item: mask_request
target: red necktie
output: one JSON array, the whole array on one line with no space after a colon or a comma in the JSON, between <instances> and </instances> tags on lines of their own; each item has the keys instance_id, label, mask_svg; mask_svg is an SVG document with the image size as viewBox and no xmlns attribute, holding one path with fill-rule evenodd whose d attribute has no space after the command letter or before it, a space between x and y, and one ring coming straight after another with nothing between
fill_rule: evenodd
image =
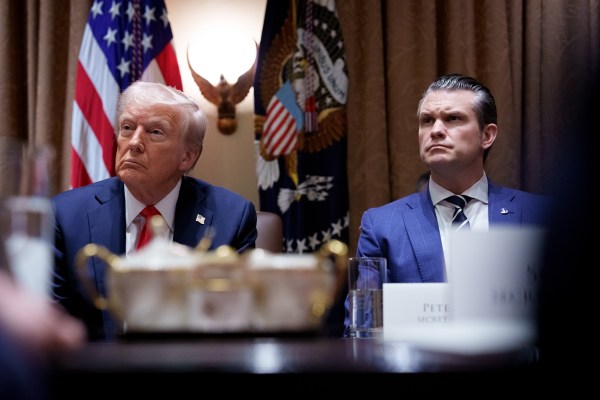
<instances>
[{"instance_id":1,"label":"red necktie","mask_svg":"<svg viewBox=\"0 0 600 400\"><path fill-rule=\"evenodd\" d=\"M161 215L159 211L153 206L147 206L138 214L145 218L144 224L142 227L138 242L136 249L139 249L146 245L152 238L153 235L150 223L151 218L156 215Z\"/></svg>"}]
</instances>

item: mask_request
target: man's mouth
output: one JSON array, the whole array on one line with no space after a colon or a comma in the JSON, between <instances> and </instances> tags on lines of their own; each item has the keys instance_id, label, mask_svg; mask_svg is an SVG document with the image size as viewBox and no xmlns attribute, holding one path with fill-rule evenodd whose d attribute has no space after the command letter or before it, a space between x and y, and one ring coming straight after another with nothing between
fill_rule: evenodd
<instances>
[{"instance_id":1,"label":"man's mouth","mask_svg":"<svg viewBox=\"0 0 600 400\"><path fill-rule=\"evenodd\" d=\"M439 144L436 144L429 146L427 149L428 152L438 149L446 149L449 147Z\"/></svg>"}]
</instances>

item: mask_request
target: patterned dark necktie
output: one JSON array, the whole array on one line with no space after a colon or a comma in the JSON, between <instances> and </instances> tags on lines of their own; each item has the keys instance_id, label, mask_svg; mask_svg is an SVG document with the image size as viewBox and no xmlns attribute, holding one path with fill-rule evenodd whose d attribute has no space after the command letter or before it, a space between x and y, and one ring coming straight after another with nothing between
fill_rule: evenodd
<instances>
[{"instance_id":1,"label":"patterned dark necktie","mask_svg":"<svg viewBox=\"0 0 600 400\"><path fill-rule=\"evenodd\" d=\"M469 229L470 225L468 219L464 213L464 209L469 201L473 198L463 195L454 195L444 199L451 203L455 208L452 219L452 225L458 229Z\"/></svg>"},{"instance_id":2,"label":"patterned dark necktie","mask_svg":"<svg viewBox=\"0 0 600 400\"><path fill-rule=\"evenodd\" d=\"M148 243L152 237L152 230L150 225L150 221L153 216L157 215L161 215L159 211L153 206L147 206L139 213L145 220L144 224L142 227L138 242L136 249L140 249Z\"/></svg>"}]
</instances>

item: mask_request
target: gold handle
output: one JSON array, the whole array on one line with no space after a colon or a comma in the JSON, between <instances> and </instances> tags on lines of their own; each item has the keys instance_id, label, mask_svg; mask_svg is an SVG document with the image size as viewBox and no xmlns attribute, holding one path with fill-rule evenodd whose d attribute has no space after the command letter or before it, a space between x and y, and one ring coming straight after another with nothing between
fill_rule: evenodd
<instances>
[{"instance_id":1,"label":"gold handle","mask_svg":"<svg viewBox=\"0 0 600 400\"><path fill-rule=\"evenodd\" d=\"M336 288L336 297L342 289L346 278L347 268L347 260L348 246L339 240L330 240L321 246L319 253L322 258L334 256L335 258L335 266L337 287Z\"/></svg>"},{"instance_id":2,"label":"gold handle","mask_svg":"<svg viewBox=\"0 0 600 400\"><path fill-rule=\"evenodd\" d=\"M313 302L313 315L315 316L322 317L329 309L329 308L335 301L343 289L347 271L347 258L348 248L346 244L338 240L330 240L322 245L318 254L321 259L333 257L335 258L335 268L333 272L335 276L336 285L334 294L330 301L324 302L324 300ZM320 262L318 263L321 269L325 263Z\"/></svg>"},{"instance_id":3,"label":"gold handle","mask_svg":"<svg viewBox=\"0 0 600 400\"><path fill-rule=\"evenodd\" d=\"M113 266L118 257L114 254L104 247L93 244L88 244L79 250L76 256L76 260L77 271L80 279L83 284L84 288L92 300L94 305L101 310L106 310L108 307L108 300L99 294L87 274L87 260L92 257L97 257L104 261L109 267Z\"/></svg>"}]
</instances>

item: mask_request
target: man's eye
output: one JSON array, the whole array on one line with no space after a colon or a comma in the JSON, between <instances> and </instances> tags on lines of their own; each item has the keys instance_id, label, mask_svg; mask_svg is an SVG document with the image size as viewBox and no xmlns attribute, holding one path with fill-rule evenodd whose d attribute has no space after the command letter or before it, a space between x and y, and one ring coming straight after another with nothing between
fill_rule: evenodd
<instances>
[{"instance_id":1,"label":"man's eye","mask_svg":"<svg viewBox=\"0 0 600 400\"><path fill-rule=\"evenodd\" d=\"M165 132L163 130L159 129L153 129L149 131L148 131L150 139L153 141L164 141L166 138Z\"/></svg>"}]
</instances>

